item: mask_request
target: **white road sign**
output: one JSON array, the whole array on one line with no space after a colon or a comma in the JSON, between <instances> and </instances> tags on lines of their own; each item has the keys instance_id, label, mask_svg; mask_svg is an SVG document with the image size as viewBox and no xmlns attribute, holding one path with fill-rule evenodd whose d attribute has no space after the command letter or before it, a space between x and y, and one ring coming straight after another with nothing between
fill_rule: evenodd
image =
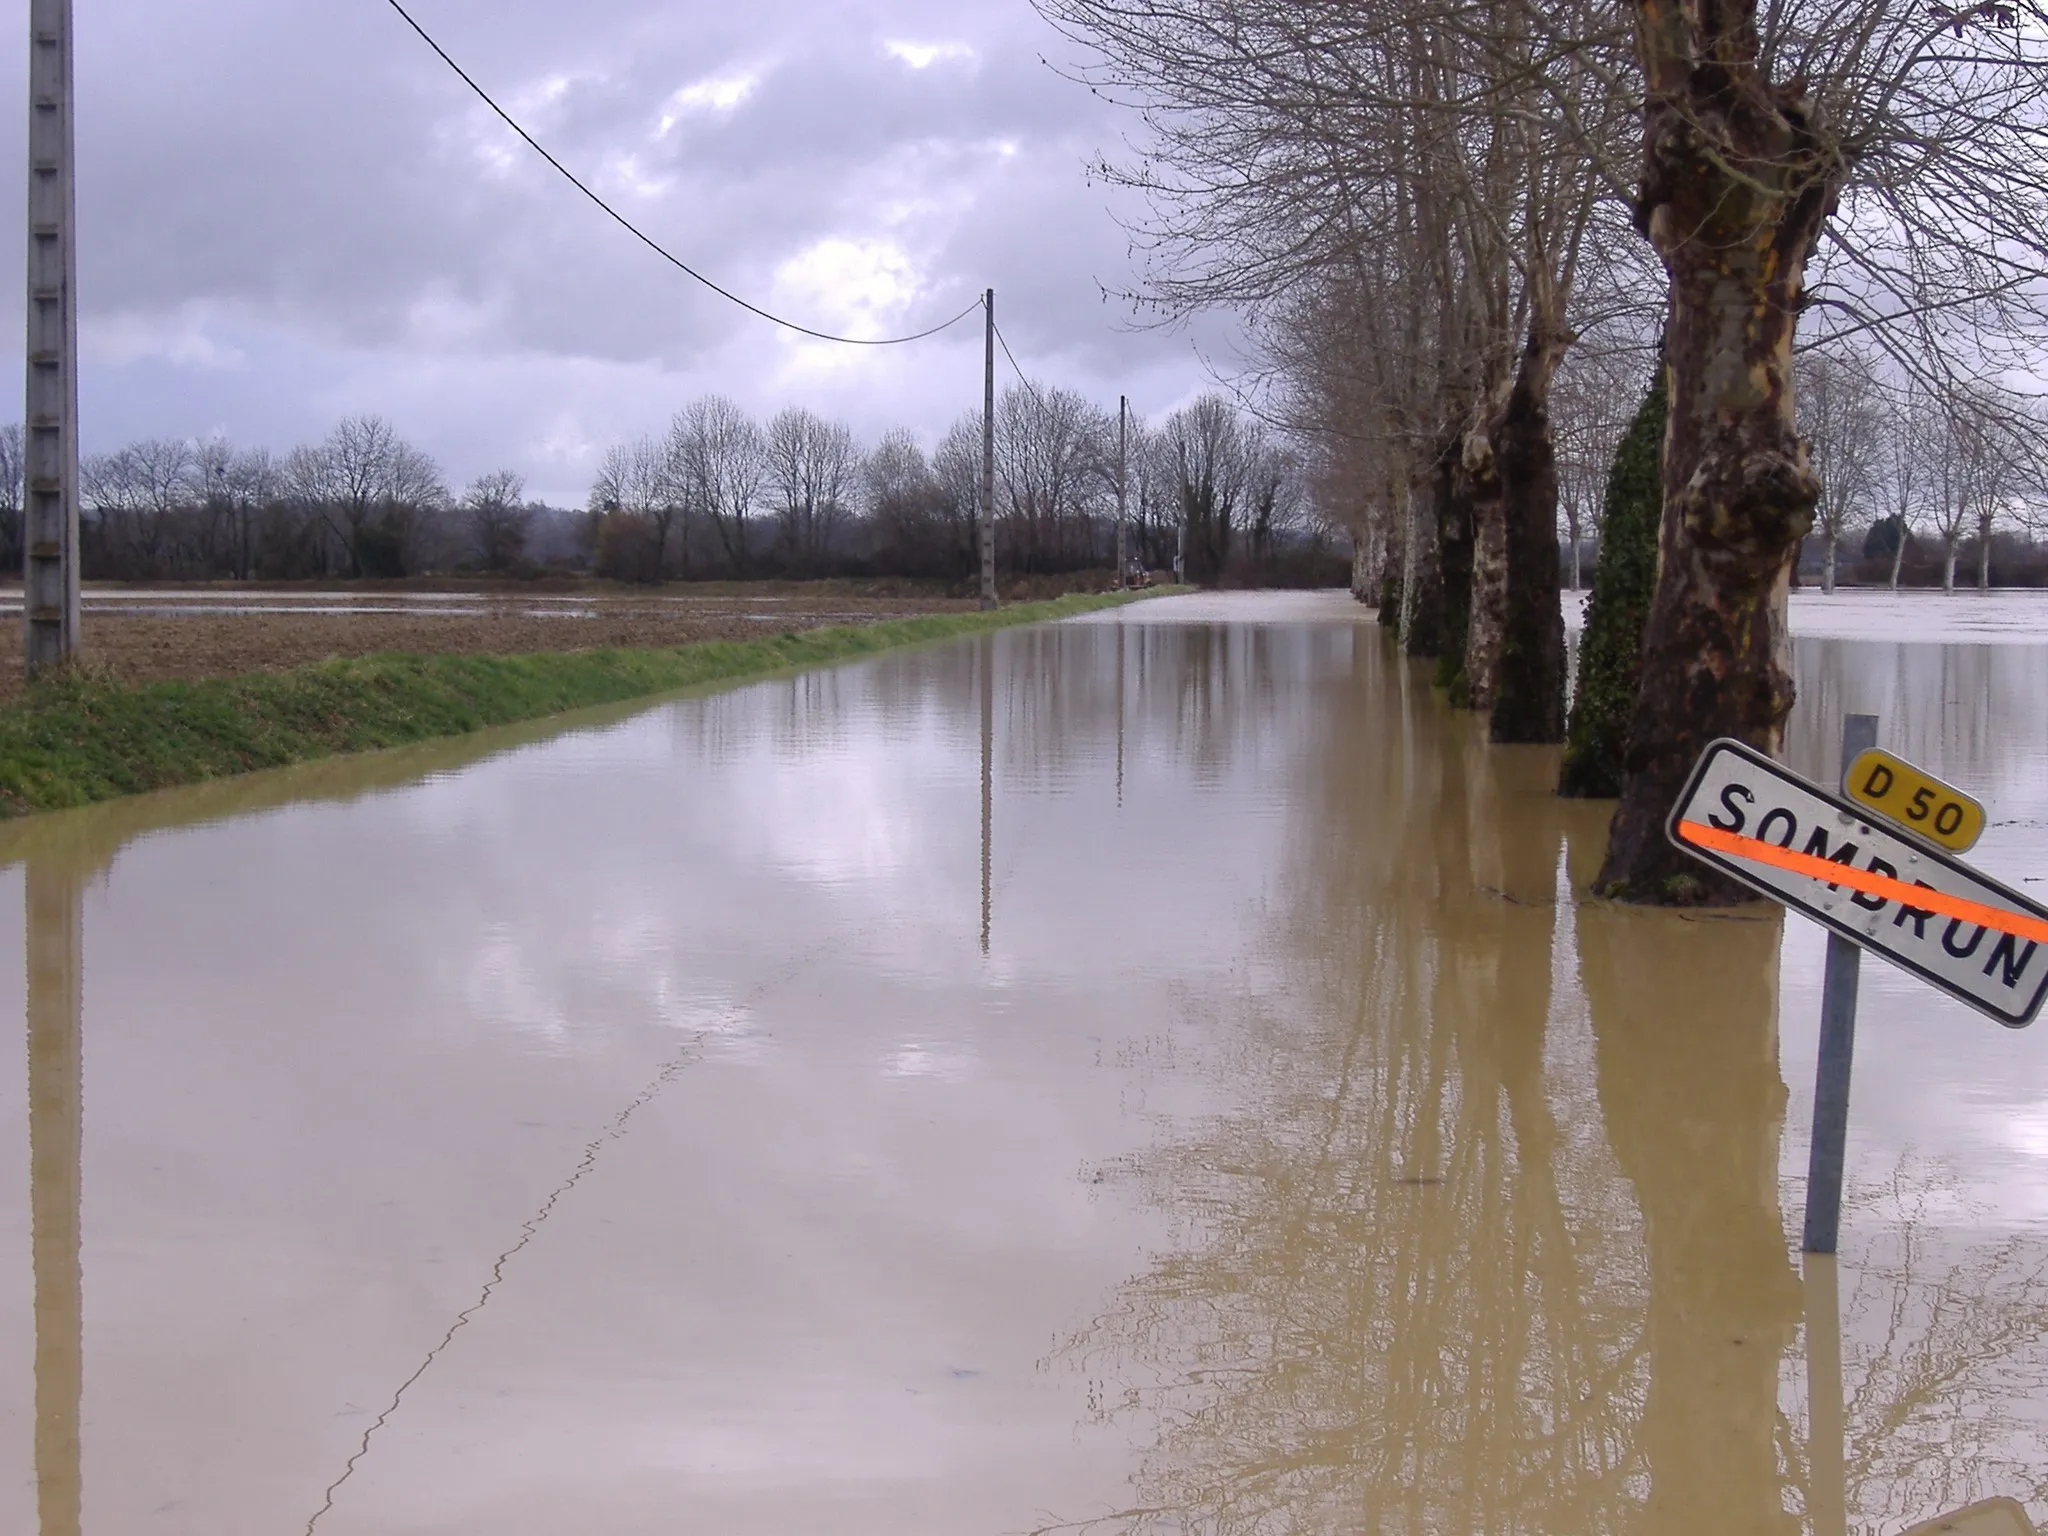
<instances>
[{"instance_id":1,"label":"white road sign","mask_svg":"<svg viewBox=\"0 0 2048 1536\"><path fill-rule=\"evenodd\" d=\"M2030 1023L2048 995L2048 911L1955 858L1891 830L1865 810L1820 789L1742 743L1724 739L1709 744L1680 798L1666 830L1674 843L1690 854L2014 1028Z\"/></svg>"}]
</instances>

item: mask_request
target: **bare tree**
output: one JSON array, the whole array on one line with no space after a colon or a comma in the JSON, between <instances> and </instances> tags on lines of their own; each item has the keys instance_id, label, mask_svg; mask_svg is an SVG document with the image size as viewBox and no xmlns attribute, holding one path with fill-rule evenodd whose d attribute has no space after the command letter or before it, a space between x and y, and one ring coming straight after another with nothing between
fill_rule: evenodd
<instances>
[{"instance_id":1,"label":"bare tree","mask_svg":"<svg viewBox=\"0 0 2048 1536\"><path fill-rule=\"evenodd\" d=\"M144 439L126 446L119 455L126 461L126 483L129 490L133 549L145 575L160 575L174 559L179 516L188 503L195 460L193 445L184 439Z\"/></svg>"},{"instance_id":2,"label":"bare tree","mask_svg":"<svg viewBox=\"0 0 2048 1536\"><path fill-rule=\"evenodd\" d=\"M11 572L21 567L25 556L22 540L22 524L24 501L24 440L22 423L16 422L0 426L0 566Z\"/></svg>"},{"instance_id":3,"label":"bare tree","mask_svg":"<svg viewBox=\"0 0 2048 1536\"><path fill-rule=\"evenodd\" d=\"M689 506L703 513L712 524L732 570L744 575L751 567L751 538L748 519L760 502L768 470L765 446L759 427L732 400L714 394L692 401L673 421L667 446L670 468Z\"/></svg>"},{"instance_id":4,"label":"bare tree","mask_svg":"<svg viewBox=\"0 0 2048 1536\"><path fill-rule=\"evenodd\" d=\"M659 583L666 576L671 542L679 549L683 576L689 576L688 497L677 437L673 430L661 440L645 437L607 448L589 498L588 507L596 523L596 564L601 575Z\"/></svg>"},{"instance_id":5,"label":"bare tree","mask_svg":"<svg viewBox=\"0 0 2048 1536\"><path fill-rule=\"evenodd\" d=\"M1831 595L1836 587L1839 546L1845 534L1866 514L1872 512L1880 483L1880 446L1883 433L1883 404L1871 357L1853 343L1845 343L1833 351L1803 354L1797 368L1799 426L1806 436L1817 483L1815 525L1825 543L1822 591Z\"/></svg>"},{"instance_id":6,"label":"bare tree","mask_svg":"<svg viewBox=\"0 0 2048 1536\"><path fill-rule=\"evenodd\" d=\"M1187 578L1208 583L1222 576L1245 515L1252 454L1245 425L1226 399L1212 392L1167 417L1160 429L1165 461L1170 467L1172 490L1186 534Z\"/></svg>"},{"instance_id":7,"label":"bare tree","mask_svg":"<svg viewBox=\"0 0 2048 1536\"><path fill-rule=\"evenodd\" d=\"M1897 592L1904 560L1913 536L1913 528L1930 476L1942 432L1941 416L1931 407L1925 391L1909 380L1902 400L1897 401L1887 429L1882 435L1881 469L1893 535L1888 588Z\"/></svg>"},{"instance_id":8,"label":"bare tree","mask_svg":"<svg viewBox=\"0 0 2048 1536\"><path fill-rule=\"evenodd\" d=\"M1986 373L2001 346L2025 348L2042 315L2038 272L2048 251L2048 179L2040 171L2048 125L2048 35L2034 3L1923 7L1892 0L1739 0L1674 9L1656 0L1635 0L1637 41L1645 75L1645 159L1638 220L1671 278L1670 415L1663 475L1667 498L1659 586L1649 622L1624 792L1599 885L1641 901L1746 900L1734 882L1706 876L1664 837L1664 821L1704 743L1728 735L1775 752L1794 698L1785 617L1787 583L1821 491L1796 426L1791 376L1795 325L1810 310L1820 336L1863 333L1944 388L1972 370Z\"/></svg>"},{"instance_id":9,"label":"bare tree","mask_svg":"<svg viewBox=\"0 0 2048 1536\"><path fill-rule=\"evenodd\" d=\"M1589 532L1597 535L1607 483L1620 442L1636 412L1644 390L1640 358L1633 354L1602 353L1579 349L1560 372L1553 402L1553 430L1556 443L1559 483L1559 509L1565 524L1571 589L1579 590L1586 584L1581 555Z\"/></svg>"},{"instance_id":10,"label":"bare tree","mask_svg":"<svg viewBox=\"0 0 2048 1536\"><path fill-rule=\"evenodd\" d=\"M1100 470L1112 450L1113 418L1077 394L1064 389L1011 386L999 399L995 422L996 473L999 514L1008 526L1005 542L1018 569L1050 570L1088 563L1095 557L1095 514L1103 498L1104 480Z\"/></svg>"},{"instance_id":11,"label":"bare tree","mask_svg":"<svg viewBox=\"0 0 2048 1536\"><path fill-rule=\"evenodd\" d=\"M430 520L449 500L437 466L427 454L401 439L387 419L374 414L346 417L319 448L295 450L287 462L287 474L299 499L325 523L343 554L349 576L398 575L417 563L423 539L431 533Z\"/></svg>"},{"instance_id":12,"label":"bare tree","mask_svg":"<svg viewBox=\"0 0 2048 1536\"><path fill-rule=\"evenodd\" d=\"M950 433L941 455L957 481L965 470L966 501L958 485L950 485L907 431L892 428L865 458L861 473L864 505L871 523L877 552L890 568L918 576L958 576L968 574L974 550L973 483L978 470L978 435L971 446Z\"/></svg>"},{"instance_id":13,"label":"bare tree","mask_svg":"<svg viewBox=\"0 0 2048 1536\"><path fill-rule=\"evenodd\" d=\"M1586 326L1587 255L1612 256L1620 183L1607 168L1630 128L1625 36L1605 4L1388 4L1373 0L1039 1L1046 15L1099 57L1081 76L1144 110L1148 141L1136 163L1103 171L1147 193L1151 215L1138 232L1157 260L1141 296L1171 315L1214 304L1257 308L1276 368L1298 381L1289 424L1347 445L1321 456L1323 485L1345 484L1351 531L1368 562L1386 563L1399 545L1402 644L1413 655L1439 655L1499 741L1561 740L1563 728L1563 639L1558 599L1557 476L1548 397L1564 356Z\"/></svg>"},{"instance_id":14,"label":"bare tree","mask_svg":"<svg viewBox=\"0 0 2048 1536\"><path fill-rule=\"evenodd\" d=\"M777 501L778 539L784 559L795 567L818 568L828 555L835 530L852 499L861 466L861 454L851 430L842 423L829 422L801 407L788 407L770 420L764 440L768 479Z\"/></svg>"},{"instance_id":15,"label":"bare tree","mask_svg":"<svg viewBox=\"0 0 2048 1536\"><path fill-rule=\"evenodd\" d=\"M498 469L476 477L464 493L462 503L475 555L486 570L500 573L517 563L524 551L531 516L524 504L525 486L523 478L510 469Z\"/></svg>"}]
</instances>

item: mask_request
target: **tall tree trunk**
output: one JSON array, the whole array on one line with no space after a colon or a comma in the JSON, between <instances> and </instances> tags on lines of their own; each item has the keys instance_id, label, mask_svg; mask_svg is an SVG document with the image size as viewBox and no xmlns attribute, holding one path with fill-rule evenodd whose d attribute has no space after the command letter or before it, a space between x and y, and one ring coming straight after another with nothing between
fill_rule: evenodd
<instances>
[{"instance_id":1,"label":"tall tree trunk","mask_svg":"<svg viewBox=\"0 0 2048 1536\"><path fill-rule=\"evenodd\" d=\"M1896 593L1899 588L1903 560L1909 535L1902 517L1899 523L1889 578L1889 590Z\"/></svg>"},{"instance_id":2,"label":"tall tree trunk","mask_svg":"<svg viewBox=\"0 0 2048 1536\"><path fill-rule=\"evenodd\" d=\"M1979 591L1988 593L1990 581L1991 534L1987 519L1980 521L1978 543L1978 557L1977 586Z\"/></svg>"},{"instance_id":3,"label":"tall tree trunk","mask_svg":"<svg viewBox=\"0 0 2048 1536\"><path fill-rule=\"evenodd\" d=\"M1830 530L1825 536L1825 549L1822 588L1825 595L1834 595L1837 583L1838 536Z\"/></svg>"},{"instance_id":4,"label":"tall tree trunk","mask_svg":"<svg viewBox=\"0 0 2048 1536\"><path fill-rule=\"evenodd\" d=\"M1405 655L1433 659L1441 654L1445 643L1444 584L1440 522L1441 502L1438 485L1441 466L1433 459L1424 464L1408 486L1407 546L1403 564L1401 641Z\"/></svg>"},{"instance_id":5,"label":"tall tree trunk","mask_svg":"<svg viewBox=\"0 0 2048 1536\"><path fill-rule=\"evenodd\" d=\"M1568 341L1561 331L1532 329L1494 442L1505 491L1507 591L1497 696L1492 710L1491 739L1502 743L1555 743L1563 740L1565 727L1565 650L1561 595L1561 564L1557 533L1558 476L1547 404L1551 383Z\"/></svg>"},{"instance_id":6,"label":"tall tree trunk","mask_svg":"<svg viewBox=\"0 0 2048 1536\"><path fill-rule=\"evenodd\" d=\"M1944 555L1943 590L1945 594L1953 594L1955 587L1955 572L1957 561L1957 545L1953 536L1945 537Z\"/></svg>"},{"instance_id":7,"label":"tall tree trunk","mask_svg":"<svg viewBox=\"0 0 2048 1536\"><path fill-rule=\"evenodd\" d=\"M1637 214L1671 278L1671 311L1666 340L1671 399L1662 475L1664 498L1658 579L1630 733L1626 780L1599 886L1635 901L1684 904L1749 900L1742 887L1709 871L1668 843L1664 825L1685 779L1707 742L1726 735L1775 754L1793 701L1786 596L1801 542L1811 527L1819 488L1793 420L1792 345L1805 265L1834 202L1841 169L1798 86L1772 86L1759 67L1754 0L1637 0L1638 42L1647 77L1645 183Z\"/></svg>"},{"instance_id":8,"label":"tall tree trunk","mask_svg":"<svg viewBox=\"0 0 2048 1536\"><path fill-rule=\"evenodd\" d=\"M1465 640L1462 655L1462 675L1451 680L1451 702L1489 716L1499 695L1499 669L1508 598L1508 539L1506 490L1494 441L1497 414L1489 408L1464 436L1457 479L1465 525L1469 531L1469 578L1466 589ZM1447 551L1447 581L1452 567Z\"/></svg>"},{"instance_id":9,"label":"tall tree trunk","mask_svg":"<svg viewBox=\"0 0 2048 1536\"><path fill-rule=\"evenodd\" d=\"M1436 681L1457 703L1464 699L1463 671L1469 633L1475 541L1473 496L1460 459L1463 435L1452 435L1433 463L1431 493L1435 501L1438 532L1441 634Z\"/></svg>"}]
</instances>

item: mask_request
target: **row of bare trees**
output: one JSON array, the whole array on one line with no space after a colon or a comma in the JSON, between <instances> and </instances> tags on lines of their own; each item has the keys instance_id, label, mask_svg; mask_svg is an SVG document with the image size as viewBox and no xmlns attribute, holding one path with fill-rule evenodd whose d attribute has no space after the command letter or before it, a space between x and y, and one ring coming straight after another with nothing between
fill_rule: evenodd
<instances>
[{"instance_id":1,"label":"row of bare trees","mask_svg":"<svg viewBox=\"0 0 2048 1536\"><path fill-rule=\"evenodd\" d=\"M1909 553L1922 563L1915 575L1954 591L1960 555L1974 557L1970 577L1981 591L1994 584L1993 553L2003 543L2032 556L2022 575L2048 569L2048 555L2033 543L2048 526L2048 419L2038 403L1971 379L1939 389L1890 364L1881 352L1847 339L1801 354L1795 361L1797 427L1807 443L1817 487L1811 541L1819 545L1821 590L1833 592L1846 557L1862 569L1862 580L1885 579L1895 590L1908 570ZM1582 556L1589 541L1599 537L1602 493L1617 445L1645 384L1634 357L1581 352L1558 381L1552 408L1567 579L1575 589L1586 584ZM1884 559L1856 559L1865 549Z\"/></svg>"},{"instance_id":2,"label":"row of bare trees","mask_svg":"<svg viewBox=\"0 0 2048 1536\"><path fill-rule=\"evenodd\" d=\"M459 494L450 490L436 462L379 416L348 417L321 443L296 447L281 456L262 448L239 448L224 438L143 440L81 461L81 538L84 575L93 579L291 579L315 577L393 577L440 569L510 570L526 557L535 525L550 514L527 503L521 477L507 469L485 473ZM18 567L21 559L22 462L20 425L0 427L0 559Z\"/></svg>"},{"instance_id":3,"label":"row of bare trees","mask_svg":"<svg viewBox=\"0 0 2048 1536\"><path fill-rule=\"evenodd\" d=\"M215 439L145 439L81 463L84 571L92 579L276 579L401 576L442 571L514 572L554 566L634 580L771 575L875 574L958 580L976 570L982 427L978 413L958 420L929 455L908 431L891 431L869 450L847 425L792 406L760 424L723 396L689 402L662 432L606 451L583 512L533 504L518 473L499 468L455 492L434 460L379 416L348 417L323 442L276 454ZM1117 417L1068 390L1017 386L1000 397L995 423L997 548L1003 570L1031 574L1105 567L1115 561L1118 463L1126 482L1125 553L1149 569L1169 569L1182 557L1196 580L1326 574L1332 557L1311 511L1297 457L1265 426L1218 395L1205 395L1154 424L1131 418L1120 462ZM0 561L21 563L21 428L0 428Z\"/></svg>"},{"instance_id":4,"label":"row of bare trees","mask_svg":"<svg viewBox=\"0 0 2048 1536\"><path fill-rule=\"evenodd\" d=\"M609 448L589 496L599 571L631 579L772 573L818 575L853 569L921 577L964 578L976 567L983 435L979 412L958 419L928 455L909 432L893 430L865 451L847 426L793 406L758 424L724 396L705 396L683 407L663 432ZM1154 423L1126 420L1120 449L1118 416L1063 388L1018 385L1001 394L994 419L996 548L1003 569L1026 574L1065 572L1110 565L1116 557L1118 489L1123 476L1125 555L1149 569L1168 569L1179 559L1196 581L1271 576L1287 553L1322 547L1298 458L1274 431L1218 394L1205 395Z\"/></svg>"},{"instance_id":5,"label":"row of bare trees","mask_svg":"<svg viewBox=\"0 0 2048 1536\"><path fill-rule=\"evenodd\" d=\"M1729 899L1734 888L1700 881L1662 834L1673 797L1707 739L1728 734L1775 751L1792 703L1785 593L1809 531L1848 528L1870 460L1852 441L1828 453L1820 403L1795 406L1795 352L1815 380L1865 348L1899 417L1910 399L1959 442L1949 488L1907 496L1915 522L1997 519L2011 502L2048 291L2048 10L2027 0L1928 6L1923 0L1561 0L1037 0L1079 52L1072 73L1143 114L1136 156L1098 169L1143 196L1138 245L1153 258L1131 298L1167 321L1218 306L1248 315L1268 364L1263 397L1304 447L1319 502L1353 530L1361 591L1392 602L1407 653L1436 659L1453 698L1487 714L1495 741L1558 741L1565 727L1557 526L1583 523L1596 501L1601 462L1655 362L1666 400L1661 555L1643 637L1622 804L1600 887L1646 900Z\"/></svg>"},{"instance_id":6,"label":"row of bare trees","mask_svg":"<svg viewBox=\"0 0 2048 1536\"><path fill-rule=\"evenodd\" d=\"M1910 379L1895 389L1880 359L1852 343L1802 357L1798 370L1798 425L1807 440L1818 485L1814 532L1824 543L1823 588L1834 590L1841 546L1857 531L1890 552L1889 585L1897 588L1908 552L1920 538L1935 546L1943 590L1956 588L1958 553L1966 540L1974 544L1976 587L1989 589L1995 536L2002 532L2028 538L2043 525L2044 490L2048 490L2048 428L2037 406L1972 380L1935 392Z\"/></svg>"}]
</instances>

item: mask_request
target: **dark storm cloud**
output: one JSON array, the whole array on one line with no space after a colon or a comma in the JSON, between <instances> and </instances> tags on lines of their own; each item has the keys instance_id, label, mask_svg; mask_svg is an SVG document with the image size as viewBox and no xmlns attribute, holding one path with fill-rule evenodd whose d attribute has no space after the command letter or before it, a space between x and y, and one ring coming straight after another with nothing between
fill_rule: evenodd
<instances>
[{"instance_id":1,"label":"dark storm cloud","mask_svg":"<svg viewBox=\"0 0 2048 1536\"><path fill-rule=\"evenodd\" d=\"M717 388L762 411L798 397L874 431L897 420L933 436L974 401L979 339L971 325L910 355L827 356L799 345L688 282L576 195L483 108L380 0L281 6L273 0L99 0L79 13L81 286L87 343L87 446L136 435L225 429L250 442L316 436L343 410L382 410L462 477L502 460L553 494L574 494L601 442L652 426L691 393ZM1083 166L1128 126L1038 61L1052 36L1022 0L971 5L798 3L656 5L643 0L413 0L413 12L536 136L655 238L729 287L821 327L909 328L956 311L993 283L1005 331L1031 367L1110 399L1123 389L1156 408L1201 384L1187 337L1122 333L1096 285L1128 280L1124 238ZM20 110L0 152L21 165ZM26 67L14 38L0 75L20 80ZM2 279L20 293L19 255Z\"/></svg>"}]
</instances>

